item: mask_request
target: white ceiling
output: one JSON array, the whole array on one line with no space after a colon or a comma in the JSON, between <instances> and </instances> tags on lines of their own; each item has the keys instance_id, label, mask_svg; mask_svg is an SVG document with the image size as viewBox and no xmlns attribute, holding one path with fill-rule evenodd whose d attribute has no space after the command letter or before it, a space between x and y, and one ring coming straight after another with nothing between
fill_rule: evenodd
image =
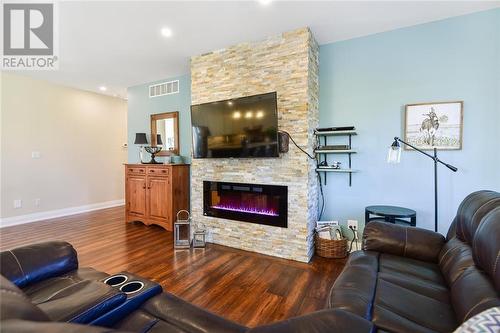
<instances>
[{"instance_id":1,"label":"white ceiling","mask_svg":"<svg viewBox=\"0 0 500 333\"><path fill-rule=\"evenodd\" d=\"M108 86L107 94L125 97L127 87L188 73L190 56L204 53L242 42L258 40L286 31L305 26L310 27L319 44L323 44L405 27L500 6L500 1L364 1L274 1L266 6L257 1L72 1L59 3L60 65L58 71L23 72L23 74L82 89L99 92L98 86ZM167 39L159 32L165 25L172 29L174 35Z\"/></svg>"}]
</instances>

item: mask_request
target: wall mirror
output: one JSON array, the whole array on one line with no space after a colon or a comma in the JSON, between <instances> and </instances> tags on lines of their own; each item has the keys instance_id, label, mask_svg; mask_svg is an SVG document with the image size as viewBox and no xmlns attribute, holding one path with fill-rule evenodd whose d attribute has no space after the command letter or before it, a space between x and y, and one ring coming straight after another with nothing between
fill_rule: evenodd
<instances>
[{"instance_id":1,"label":"wall mirror","mask_svg":"<svg viewBox=\"0 0 500 333\"><path fill-rule=\"evenodd\" d=\"M170 112L166 113L156 114L151 115L151 146L161 146L162 150L156 156L166 156L174 154L177 155L179 154L179 129L178 112ZM158 135L160 136L162 142L157 142Z\"/></svg>"}]
</instances>

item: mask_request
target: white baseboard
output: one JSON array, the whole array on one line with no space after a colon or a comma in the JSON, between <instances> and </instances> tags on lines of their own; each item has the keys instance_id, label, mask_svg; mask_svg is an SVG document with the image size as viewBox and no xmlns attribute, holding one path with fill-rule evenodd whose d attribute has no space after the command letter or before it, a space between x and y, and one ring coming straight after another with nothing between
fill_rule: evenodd
<instances>
[{"instance_id":1,"label":"white baseboard","mask_svg":"<svg viewBox=\"0 0 500 333\"><path fill-rule=\"evenodd\" d=\"M107 208L115 207L124 205L125 203L124 199L119 199L121 200L116 200L92 204L80 206L48 211L29 214L4 218L0 218L0 228L34 222L42 220L72 215Z\"/></svg>"}]
</instances>

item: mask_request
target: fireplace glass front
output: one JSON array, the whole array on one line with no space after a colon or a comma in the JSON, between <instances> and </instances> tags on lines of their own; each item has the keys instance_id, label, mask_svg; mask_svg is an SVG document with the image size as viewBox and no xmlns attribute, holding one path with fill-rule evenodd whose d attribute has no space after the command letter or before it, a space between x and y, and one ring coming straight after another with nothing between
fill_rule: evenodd
<instances>
[{"instance_id":1,"label":"fireplace glass front","mask_svg":"<svg viewBox=\"0 0 500 333\"><path fill-rule=\"evenodd\" d=\"M253 184L204 181L204 215L209 216L254 223L287 228L287 186Z\"/></svg>"}]
</instances>

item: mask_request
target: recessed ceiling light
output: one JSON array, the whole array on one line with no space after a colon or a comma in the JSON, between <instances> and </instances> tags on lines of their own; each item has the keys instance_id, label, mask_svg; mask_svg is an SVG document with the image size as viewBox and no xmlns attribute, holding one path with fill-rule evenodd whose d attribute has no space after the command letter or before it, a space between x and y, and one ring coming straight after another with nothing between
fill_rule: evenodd
<instances>
[{"instance_id":1,"label":"recessed ceiling light","mask_svg":"<svg viewBox=\"0 0 500 333\"><path fill-rule=\"evenodd\" d=\"M100 85L99 90L105 92L103 91L107 91L107 87L103 86L101 86Z\"/></svg>"},{"instance_id":2,"label":"recessed ceiling light","mask_svg":"<svg viewBox=\"0 0 500 333\"><path fill-rule=\"evenodd\" d=\"M263 5L268 5L273 1L271 0L258 0L259 3Z\"/></svg>"},{"instance_id":3,"label":"recessed ceiling light","mask_svg":"<svg viewBox=\"0 0 500 333\"><path fill-rule=\"evenodd\" d=\"M161 30L161 34L165 37L171 37L172 35L173 34L171 29L167 27L163 27Z\"/></svg>"}]
</instances>

